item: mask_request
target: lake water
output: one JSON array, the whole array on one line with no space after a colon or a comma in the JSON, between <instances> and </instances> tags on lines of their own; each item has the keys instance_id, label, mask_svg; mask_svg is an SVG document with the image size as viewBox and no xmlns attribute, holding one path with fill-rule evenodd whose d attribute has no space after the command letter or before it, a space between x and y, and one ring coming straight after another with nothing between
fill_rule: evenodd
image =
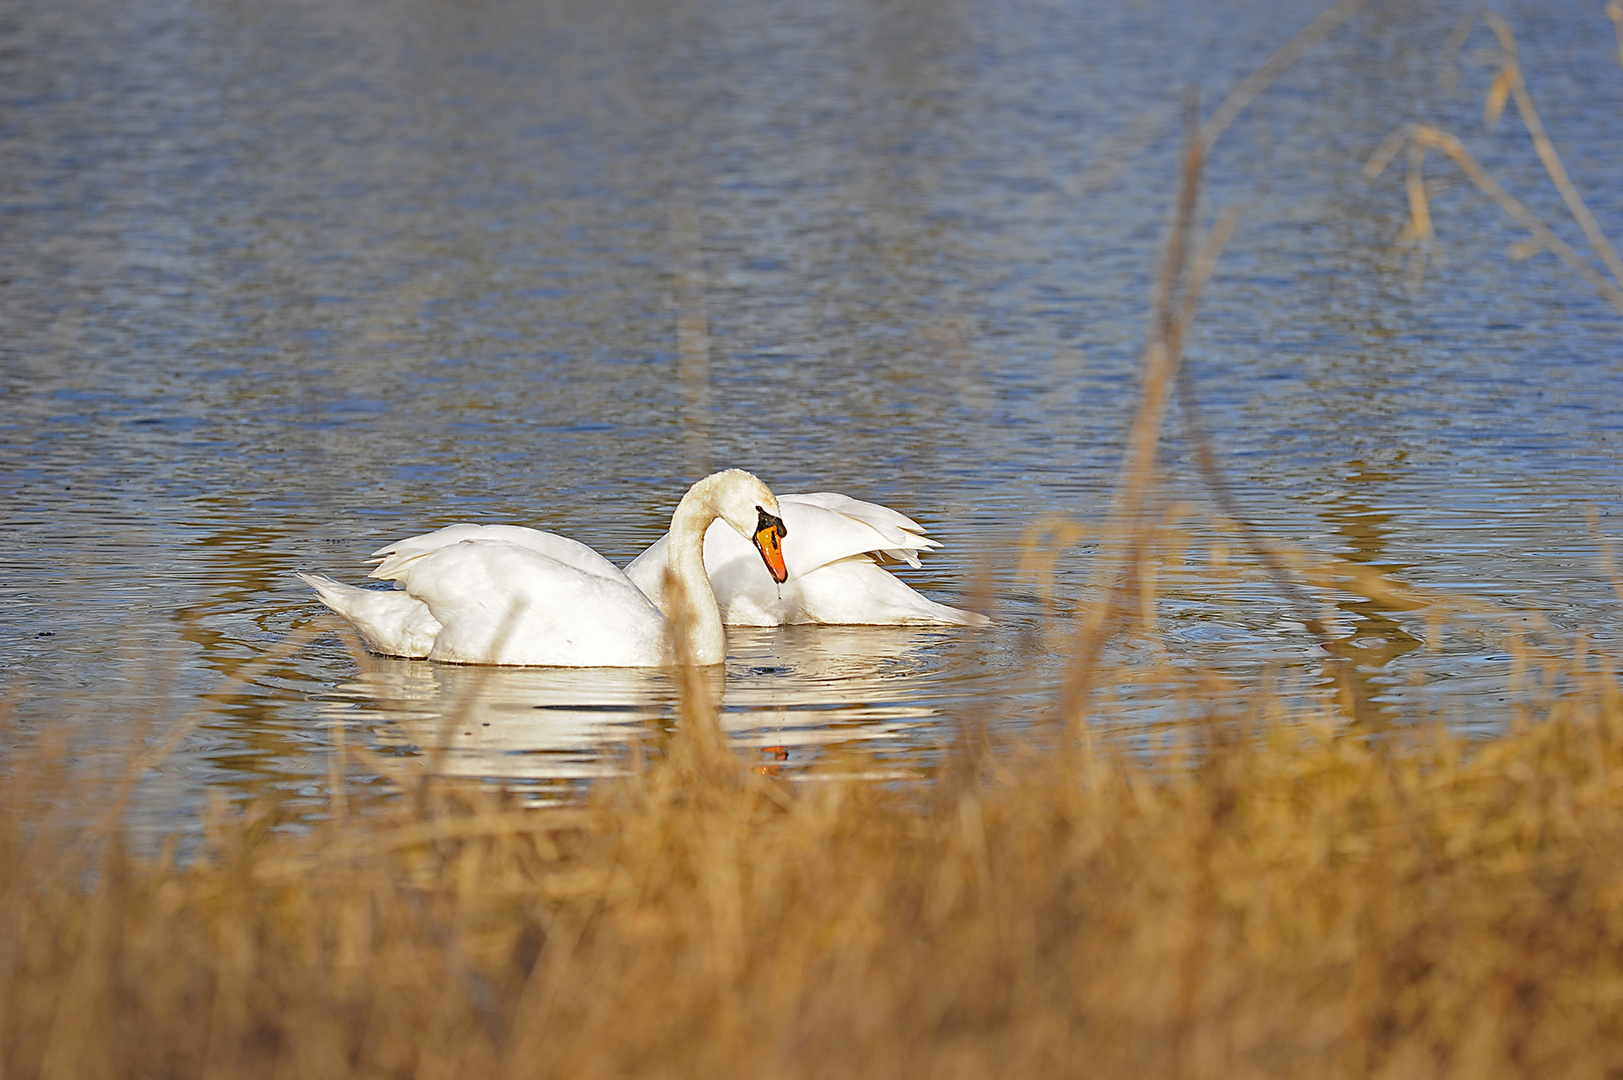
<instances>
[{"instance_id":1,"label":"lake water","mask_svg":"<svg viewBox=\"0 0 1623 1080\"><path fill-rule=\"evenodd\" d=\"M1032 725L1051 713L1070 633L1017 563L1025 530L1049 518L1101 521L1122 459L1157 260L1175 190L1183 94L1193 86L1206 110L1319 10L1312 4L942 0L117 0L16 0L0 12L0 671L15 740L76 721L112 754L150 722L193 721L137 800L146 821L177 828L212 790L280 798L291 814L320 813L335 739L421 766L442 741L449 770L516 779L541 798L619 766L628 739L658 740L674 694L663 675L474 671L361 655L291 572L310 568L360 582L366 554L390 540L454 521L514 522L563 532L625 562L661 532L684 486L713 466L749 467L781 492L837 490L914 514L946 545L906 578L936 600L985 606L998 622L990 631L798 629L733 634L723 716L745 749L793 775L847 745L881 773L927 771L962 718ZM1478 25L1448 79L1443 46L1468 5L1372 2L1253 105L1215 150L1204 205L1242 215L1205 298L1188 350L1218 451L1239 500L1267 534L1325 557L1388 568L1406 581L1492 601L1615 646L1617 598L1596 551L1623 532L1623 318L1549 255L1509 261L1518 230L1468 185L1436 193L1440 256L1416 286L1394 241L1407 215L1400 172L1367 185L1358 168L1397 124L1422 119L1457 132L1504 185L1583 247L1513 115L1490 131L1482 121L1492 35ZM1623 69L1600 5L1506 6L1543 118L1603 228L1623 239ZM1505 625L1428 641L1422 615L1331 596L1362 681L1401 721L1422 680L1466 723L1496 724L1513 698ZM1324 657L1272 584L1189 572L1159 611L1163 660L1323 682ZM1189 444L1173 412L1163 459L1199 543L1211 539ZM1118 687L1118 722L1158 724L1189 710L1152 687ZM1052 554L1060 607L1085 595L1093 549L1085 541Z\"/></svg>"}]
</instances>

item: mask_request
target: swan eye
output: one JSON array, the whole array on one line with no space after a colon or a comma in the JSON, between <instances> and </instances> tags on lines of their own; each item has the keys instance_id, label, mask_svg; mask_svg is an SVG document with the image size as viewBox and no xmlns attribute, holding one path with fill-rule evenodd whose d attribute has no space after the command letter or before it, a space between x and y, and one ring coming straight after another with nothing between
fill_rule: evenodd
<instances>
[{"instance_id":1,"label":"swan eye","mask_svg":"<svg viewBox=\"0 0 1623 1080\"><path fill-rule=\"evenodd\" d=\"M779 540L786 537L788 532L786 525L781 518L771 514L762 507L757 506L758 516L758 523L755 532L759 535L769 529L774 529Z\"/></svg>"}]
</instances>

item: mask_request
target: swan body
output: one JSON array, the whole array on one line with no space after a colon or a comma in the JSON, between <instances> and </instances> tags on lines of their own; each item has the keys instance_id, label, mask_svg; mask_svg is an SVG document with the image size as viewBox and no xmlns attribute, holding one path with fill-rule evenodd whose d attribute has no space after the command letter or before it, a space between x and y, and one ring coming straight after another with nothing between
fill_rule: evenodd
<instances>
[{"instance_id":1,"label":"swan body","mask_svg":"<svg viewBox=\"0 0 1623 1080\"><path fill-rule=\"evenodd\" d=\"M701 479L682 499L672 516L668 582L672 599L664 612L616 566L585 545L558 535L514 526L455 525L397 542L373 554L378 564L371 576L395 582L395 592L360 589L317 575L300 574L325 604L349 620L372 652L469 664L642 667L677 663L679 642L670 615L685 596L688 653L695 663L712 665L725 659L725 631L703 564L703 539L712 524L723 524L757 548L771 576L787 576L779 541L787 533L777 500L762 481L738 469Z\"/></svg>"},{"instance_id":2,"label":"swan body","mask_svg":"<svg viewBox=\"0 0 1623 1080\"><path fill-rule=\"evenodd\" d=\"M756 563L750 546L731 530L712 525L704 536L703 559L723 621L729 625L769 626L813 623L887 625L986 625L986 617L930 601L882 567L881 559L920 565L918 553L939 547L920 524L893 509L834 493L780 495L783 520L794 540L784 551L789 579L778 585ZM665 610L664 568L668 560L670 536L661 537L626 568L626 575L660 608Z\"/></svg>"}]
</instances>

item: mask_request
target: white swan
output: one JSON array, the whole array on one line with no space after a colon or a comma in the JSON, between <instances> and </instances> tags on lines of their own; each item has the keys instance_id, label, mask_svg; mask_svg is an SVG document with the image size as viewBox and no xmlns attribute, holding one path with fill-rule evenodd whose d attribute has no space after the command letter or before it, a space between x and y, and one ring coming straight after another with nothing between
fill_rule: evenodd
<instances>
[{"instance_id":1,"label":"white swan","mask_svg":"<svg viewBox=\"0 0 1623 1080\"><path fill-rule=\"evenodd\" d=\"M584 544L553 534L515 526L459 524L397 542L373 554L379 564L370 576L394 581L398 591L384 592L351 587L318 575L300 574L325 604L354 624L369 649L383 654L461 663L520 665L646 667L676 663L677 647L672 621L624 573ZM725 631L703 564L703 540L710 525L724 523L758 551L769 573L781 582L787 575L780 543L787 531L776 499L764 483L749 473L730 469L698 481L681 499L671 519L668 563L672 582L688 599L691 616L688 650L696 664L715 664L725 660Z\"/></svg>"},{"instance_id":2,"label":"white swan","mask_svg":"<svg viewBox=\"0 0 1623 1080\"><path fill-rule=\"evenodd\" d=\"M987 625L987 617L930 601L883 568L881 558L920 566L917 553L941 546L921 525L895 510L832 492L779 496L783 520L795 539L785 550L788 581L776 584L756 563L749 545L728 529L712 526L705 535L704 564L725 624L765 626L813 623L887 625L930 624ZM666 533L628 566L625 574L664 611L668 607L663 578L671 535Z\"/></svg>"}]
</instances>

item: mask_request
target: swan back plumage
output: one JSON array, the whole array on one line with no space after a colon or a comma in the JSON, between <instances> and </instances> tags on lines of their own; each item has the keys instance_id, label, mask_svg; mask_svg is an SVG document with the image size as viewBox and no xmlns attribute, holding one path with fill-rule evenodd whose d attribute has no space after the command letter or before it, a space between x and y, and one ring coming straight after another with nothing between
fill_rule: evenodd
<instances>
[{"instance_id":1,"label":"swan back plumage","mask_svg":"<svg viewBox=\"0 0 1623 1080\"><path fill-rule=\"evenodd\" d=\"M587 573L616 576L621 572L613 564L587 545L557 534L514 525L488 525L461 523L392 543L373 553L371 559L379 564L369 573L371 577L399 582L412 562L450 545L465 542L504 542L534 551Z\"/></svg>"},{"instance_id":2,"label":"swan back plumage","mask_svg":"<svg viewBox=\"0 0 1623 1080\"><path fill-rule=\"evenodd\" d=\"M442 545L398 565L393 572L407 593L423 602L441 626L428 658L455 663L574 666L656 666L673 661L666 620L645 595L606 560L563 561L536 546L485 537Z\"/></svg>"}]
</instances>

